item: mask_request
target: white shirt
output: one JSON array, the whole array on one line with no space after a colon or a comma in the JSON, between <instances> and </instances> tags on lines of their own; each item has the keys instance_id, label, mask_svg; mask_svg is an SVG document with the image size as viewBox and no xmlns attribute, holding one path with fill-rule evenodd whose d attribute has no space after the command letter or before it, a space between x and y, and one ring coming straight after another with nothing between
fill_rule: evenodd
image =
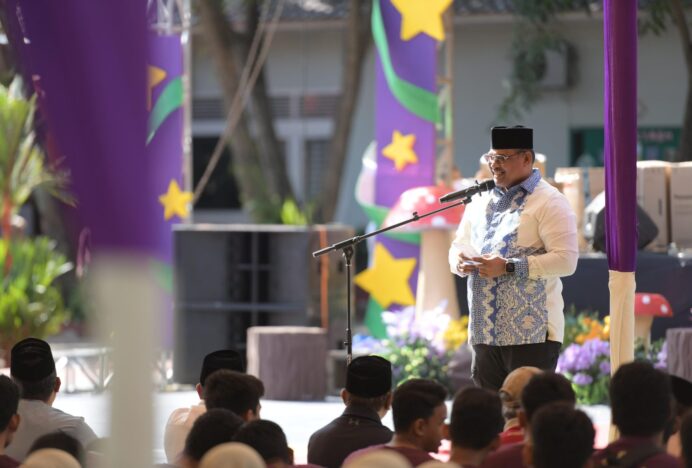
<instances>
[{"instance_id":1,"label":"white shirt","mask_svg":"<svg viewBox=\"0 0 692 468\"><path fill-rule=\"evenodd\" d=\"M11 443L5 450L5 454L19 461L24 461L31 446L38 437L52 432L61 431L76 438L85 447L98 437L82 418L65 413L39 400L30 400L20 399L17 412L20 417L20 423Z\"/></svg>"},{"instance_id":2,"label":"white shirt","mask_svg":"<svg viewBox=\"0 0 692 468\"><path fill-rule=\"evenodd\" d=\"M198 404L189 408L180 408L173 411L168 420L165 428L164 439L164 449L168 463L175 463L183 451L187 436L197 418L206 412L206 407L204 401L200 401Z\"/></svg>"},{"instance_id":3,"label":"white shirt","mask_svg":"<svg viewBox=\"0 0 692 468\"><path fill-rule=\"evenodd\" d=\"M530 177L523 182L507 190L497 187L491 193L476 197L467 206L449 253L450 271L461 276L457 268L460 252L477 255L496 254L515 263L515 273L509 273L493 279L482 278L476 273L469 275L468 285L469 321L469 343L504 346L537 343L549 340L562 342L564 334L562 284L559 277L574 274L578 258L576 217L565 196L541 178L538 170L534 169Z\"/></svg>"}]
</instances>

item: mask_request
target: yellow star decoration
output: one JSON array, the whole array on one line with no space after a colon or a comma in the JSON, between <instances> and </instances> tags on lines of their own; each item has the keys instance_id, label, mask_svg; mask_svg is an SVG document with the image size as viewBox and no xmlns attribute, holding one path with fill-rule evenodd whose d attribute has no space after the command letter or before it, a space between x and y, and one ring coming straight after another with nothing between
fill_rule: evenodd
<instances>
[{"instance_id":1,"label":"yellow star decoration","mask_svg":"<svg viewBox=\"0 0 692 468\"><path fill-rule=\"evenodd\" d=\"M148 79L147 102L147 111L150 111L152 107L152 102L153 88L155 87L165 79L167 75L165 70L155 66L149 65L148 68Z\"/></svg>"},{"instance_id":2,"label":"yellow star decoration","mask_svg":"<svg viewBox=\"0 0 692 468\"><path fill-rule=\"evenodd\" d=\"M382 154L389 159L394 161L396 170L399 171L403 170L407 164L414 164L418 163L418 158L413 148L415 141L415 134L404 135L398 131L394 130L391 143L383 149Z\"/></svg>"},{"instance_id":3,"label":"yellow star decoration","mask_svg":"<svg viewBox=\"0 0 692 468\"><path fill-rule=\"evenodd\" d=\"M355 277L355 283L370 294L385 310L393 303L404 305L415 305L415 299L411 290L408 280L416 265L416 258L395 259L382 244L376 243L372 266Z\"/></svg>"},{"instance_id":4,"label":"yellow star decoration","mask_svg":"<svg viewBox=\"0 0 692 468\"><path fill-rule=\"evenodd\" d=\"M169 184L167 193L159 196L159 201L164 207L164 219L168 220L176 215L182 218L187 218L189 214L189 203L193 200L193 195L191 192L181 191L179 186L176 180L171 180Z\"/></svg>"},{"instance_id":5,"label":"yellow star decoration","mask_svg":"<svg viewBox=\"0 0 692 468\"><path fill-rule=\"evenodd\" d=\"M401 35L401 39L406 41L411 39L420 33L425 33L439 41L444 40L445 36L442 15L451 4L453 0L392 0L392 3L402 16Z\"/></svg>"}]
</instances>

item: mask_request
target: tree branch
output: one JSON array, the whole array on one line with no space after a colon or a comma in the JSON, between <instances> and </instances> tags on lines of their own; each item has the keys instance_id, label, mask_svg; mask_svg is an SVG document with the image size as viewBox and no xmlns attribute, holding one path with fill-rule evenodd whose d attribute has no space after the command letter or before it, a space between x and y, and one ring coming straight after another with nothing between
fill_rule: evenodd
<instances>
[{"instance_id":1,"label":"tree branch","mask_svg":"<svg viewBox=\"0 0 692 468\"><path fill-rule=\"evenodd\" d=\"M682 46L688 72L688 78L692 73L692 45L690 41L690 33L685 14L683 5L681 0L671 0L671 14L679 33L682 44Z\"/></svg>"}]
</instances>

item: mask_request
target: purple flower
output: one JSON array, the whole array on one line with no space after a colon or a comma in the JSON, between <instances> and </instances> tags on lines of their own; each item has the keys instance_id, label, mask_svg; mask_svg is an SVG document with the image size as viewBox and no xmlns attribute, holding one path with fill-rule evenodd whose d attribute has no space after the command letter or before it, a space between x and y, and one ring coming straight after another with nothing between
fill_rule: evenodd
<instances>
[{"instance_id":1,"label":"purple flower","mask_svg":"<svg viewBox=\"0 0 692 468\"><path fill-rule=\"evenodd\" d=\"M583 386L589 385L593 382L593 378L590 376L586 374L582 373L578 373L574 375L572 379L575 384Z\"/></svg>"},{"instance_id":2,"label":"purple flower","mask_svg":"<svg viewBox=\"0 0 692 468\"><path fill-rule=\"evenodd\" d=\"M566 348L558 358L558 372L568 372L573 373L576 369L576 360L579 353L580 347L578 344L572 344Z\"/></svg>"},{"instance_id":3,"label":"purple flower","mask_svg":"<svg viewBox=\"0 0 692 468\"><path fill-rule=\"evenodd\" d=\"M599 365L599 369L602 375L609 375L611 370L610 363L609 361L603 360Z\"/></svg>"}]
</instances>

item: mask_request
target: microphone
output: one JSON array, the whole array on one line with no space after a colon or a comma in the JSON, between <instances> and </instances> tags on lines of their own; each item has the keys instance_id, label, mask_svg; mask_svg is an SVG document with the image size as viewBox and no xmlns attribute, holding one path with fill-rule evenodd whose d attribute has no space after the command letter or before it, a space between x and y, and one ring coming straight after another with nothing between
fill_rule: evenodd
<instances>
[{"instance_id":1,"label":"microphone","mask_svg":"<svg viewBox=\"0 0 692 468\"><path fill-rule=\"evenodd\" d=\"M465 189L449 193L439 198L439 203L445 203L461 199L469 198L475 194L491 190L495 187L495 183L493 179L489 179L479 183L477 181L476 184L472 186Z\"/></svg>"}]
</instances>

